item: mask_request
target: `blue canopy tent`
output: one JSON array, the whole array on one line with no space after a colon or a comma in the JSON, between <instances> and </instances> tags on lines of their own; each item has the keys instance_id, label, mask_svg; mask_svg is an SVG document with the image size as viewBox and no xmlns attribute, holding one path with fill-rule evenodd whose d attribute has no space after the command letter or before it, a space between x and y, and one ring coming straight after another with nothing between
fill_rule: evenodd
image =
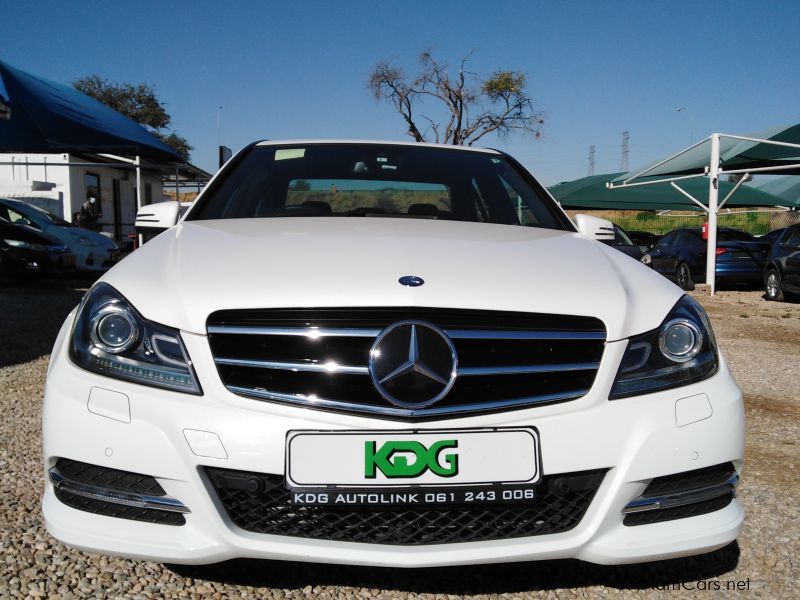
<instances>
[{"instance_id":1,"label":"blue canopy tent","mask_svg":"<svg viewBox=\"0 0 800 600\"><path fill-rule=\"evenodd\" d=\"M181 164L185 161L170 147L137 123L72 87L38 77L0 61L0 152L41 153L86 153L127 155Z\"/></svg>"}]
</instances>

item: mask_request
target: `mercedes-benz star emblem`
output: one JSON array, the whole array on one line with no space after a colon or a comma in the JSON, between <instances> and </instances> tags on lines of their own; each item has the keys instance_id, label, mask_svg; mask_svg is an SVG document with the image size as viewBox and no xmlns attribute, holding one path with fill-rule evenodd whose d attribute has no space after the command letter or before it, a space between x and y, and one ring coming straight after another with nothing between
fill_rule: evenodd
<instances>
[{"instance_id":1,"label":"mercedes-benz star emblem","mask_svg":"<svg viewBox=\"0 0 800 600\"><path fill-rule=\"evenodd\" d=\"M455 383L457 372L457 356L454 344L445 333L433 324L421 321L402 321L390 325L377 336L370 350L368 367L375 389L387 400L400 408L422 408L432 405L444 397Z\"/></svg>"},{"instance_id":2,"label":"mercedes-benz star emblem","mask_svg":"<svg viewBox=\"0 0 800 600\"><path fill-rule=\"evenodd\" d=\"M398 282L402 285L409 287L419 287L425 283L422 278L417 276L410 275L408 276L404 276L399 278Z\"/></svg>"}]
</instances>

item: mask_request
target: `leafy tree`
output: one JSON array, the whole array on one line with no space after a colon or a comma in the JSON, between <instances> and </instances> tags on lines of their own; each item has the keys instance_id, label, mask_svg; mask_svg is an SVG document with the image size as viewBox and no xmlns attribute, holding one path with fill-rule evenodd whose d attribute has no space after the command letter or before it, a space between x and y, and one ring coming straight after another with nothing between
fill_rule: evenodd
<instances>
[{"instance_id":1,"label":"leafy tree","mask_svg":"<svg viewBox=\"0 0 800 600\"><path fill-rule=\"evenodd\" d=\"M158 98L153 87L144 83L136 84L111 82L97 75L91 75L74 81L72 84L76 89L90 96L142 125L181 155L184 159L188 161L192 147L186 139L173 132L163 131L171 125L171 118L163 104Z\"/></svg>"},{"instance_id":2,"label":"leafy tree","mask_svg":"<svg viewBox=\"0 0 800 600\"><path fill-rule=\"evenodd\" d=\"M368 86L377 100L389 100L406 123L408 135L418 142L434 141L438 143L470 146L488 134L494 133L502 137L518 132L540 138L545 114L536 108L532 98L528 95L526 75L521 71L497 70L486 79L465 70L469 56L462 58L457 75L451 77L449 65L434 58L429 50L420 55L420 72L414 79L410 80L403 69L384 61L378 63L369 76ZM439 117L433 118L422 112L425 100L433 100L438 107Z\"/></svg>"}]
</instances>

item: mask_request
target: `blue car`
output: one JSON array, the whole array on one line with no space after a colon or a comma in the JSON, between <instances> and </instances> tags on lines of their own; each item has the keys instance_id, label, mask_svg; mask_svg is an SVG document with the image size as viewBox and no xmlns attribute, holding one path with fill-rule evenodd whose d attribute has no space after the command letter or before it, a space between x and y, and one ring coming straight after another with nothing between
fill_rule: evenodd
<instances>
[{"instance_id":1,"label":"blue car","mask_svg":"<svg viewBox=\"0 0 800 600\"><path fill-rule=\"evenodd\" d=\"M685 228L674 230L664 235L652 249L644 254L641 261L666 277L673 280L684 290L693 290L696 283L706 282L706 267L707 241L703 239L700 228ZM747 232L732 228L718 228L716 251L716 281L721 284L736 285L760 286L769 248L769 242L762 242Z\"/></svg>"},{"instance_id":2,"label":"blue car","mask_svg":"<svg viewBox=\"0 0 800 600\"><path fill-rule=\"evenodd\" d=\"M800 224L796 224L785 229L780 236L771 247L764 273L765 295L767 300L775 301L794 300L800 299Z\"/></svg>"}]
</instances>

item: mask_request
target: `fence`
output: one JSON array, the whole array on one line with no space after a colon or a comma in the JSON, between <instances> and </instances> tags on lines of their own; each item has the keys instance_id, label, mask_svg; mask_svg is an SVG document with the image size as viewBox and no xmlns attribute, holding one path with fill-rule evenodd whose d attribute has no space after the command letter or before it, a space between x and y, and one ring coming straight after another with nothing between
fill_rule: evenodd
<instances>
[{"instance_id":1,"label":"fence","mask_svg":"<svg viewBox=\"0 0 800 600\"><path fill-rule=\"evenodd\" d=\"M570 217L578 213L588 214L610 220L626 231L645 231L661 235L678 228L699 228L707 219L706 214L702 212L676 211L659 212L643 211L587 211L569 210ZM718 227L731 227L747 231L754 235L759 236L800 222L800 211L786 210L743 209L734 211L723 210L718 216Z\"/></svg>"}]
</instances>

